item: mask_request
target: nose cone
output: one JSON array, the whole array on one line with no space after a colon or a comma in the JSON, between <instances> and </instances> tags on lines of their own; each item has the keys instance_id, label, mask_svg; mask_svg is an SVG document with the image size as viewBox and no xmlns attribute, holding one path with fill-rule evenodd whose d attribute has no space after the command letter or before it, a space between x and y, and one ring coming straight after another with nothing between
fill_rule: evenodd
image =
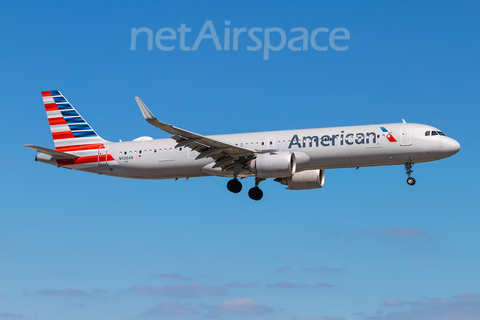
<instances>
[{"instance_id":1,"label":"nose cone","mask_svg":"<svg viewBox=\"0 0 480 320\"><path fill-rule=\"evenodd\" d=\"M449 156L451 156L457 153L460 149L460 144L455 140L451 138L449 138L448 142L445 143L445 151L449 153Z\"/></svg>"}]
</instances>

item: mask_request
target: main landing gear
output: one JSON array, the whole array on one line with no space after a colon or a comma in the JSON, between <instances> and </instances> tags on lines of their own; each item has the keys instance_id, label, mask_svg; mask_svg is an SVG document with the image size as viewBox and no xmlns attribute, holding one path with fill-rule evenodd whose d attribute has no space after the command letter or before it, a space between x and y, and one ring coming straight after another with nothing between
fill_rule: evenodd
<instances>
[{"instance_id":1,"label":"main landing gear","mask_svg":"<svg viewBox=\"0 0 480 320\"><path fill-rule=\"evenodd\" d=\"M263 192L258 186L261 181L265 180L264 178L260 178L256 177L255 180L255 186L250 189L248 193L249 197L253 200L257 201L263 198Z\"/></svg>"},{"instance_id":2,"label":"main landing gear","mask_svg":"<svg viewBox=\"0 0 480 320\"><path fill-rule=\"evenodd\" d=\"M227 189L231 192L235 193L239 193L242 189L242 185L240 181L236 178L233 179L228 181L227 185Z\"/></svg>"},{"instance_id":3,"label":"main landing gear","mask_svg":"<svg viewBox=\"0 0 480 320\"><path fill-rule=\"evenodd\" d=\"M405 163L405 166L406 172L408 176L407 180L407 184L411 185L411 186L415 185L416 181L412 176L411 178L411 173L413 172L412 167L413 167L413 163Z\"/></svg>"},{"instance_id":4,"label":"main landing gear","mask_svg":"<svg viewBox=\"0 0 480 320\"><path fill-rule=\"evenodd\" d=\"M261 181L266 180L263 178L255 178L255 186L250 189L248 193L249 197L253 200L257 201L263 198L263 192L258 186ZM231 192L235 193L239 193L242 189L242 185L240 181L236 178L229 180L227 184L227 189Z\"/></svg>"}]
</instances>

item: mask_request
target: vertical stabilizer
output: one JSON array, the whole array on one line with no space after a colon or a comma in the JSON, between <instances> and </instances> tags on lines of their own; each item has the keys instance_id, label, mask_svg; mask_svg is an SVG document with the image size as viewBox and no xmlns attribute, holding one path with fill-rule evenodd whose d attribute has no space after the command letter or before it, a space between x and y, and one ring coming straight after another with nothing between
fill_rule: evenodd
<instances>
[{"instance_id":1,"label":"vertical stabilizer","mask_svg":"<svg viewBox=\"0 0 480 320\"><path fill-rule=\"evenodd\" d=\"M101 138L84 119L68 101L58 90L51 90L41 92L54 142L56 150L64 152L70 151L96 149L102 147L103 143L108 141Z\"/></svg>"}]
</instances>

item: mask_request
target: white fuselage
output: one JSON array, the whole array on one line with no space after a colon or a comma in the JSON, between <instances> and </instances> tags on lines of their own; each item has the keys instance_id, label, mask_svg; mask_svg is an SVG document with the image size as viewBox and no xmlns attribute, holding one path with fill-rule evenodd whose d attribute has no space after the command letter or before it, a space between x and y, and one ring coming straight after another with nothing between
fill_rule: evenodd
<instances>
[{"instance_id":1,"label":"white fuselage","mask_svg":"<svg viewBox=\"0 0 480 320\"><path fill-rule=\"evenodd\" d=\"M395 165L433 161L448 157L458 152L460 145L453 139L442 135L426 136L425 131L438 131L438 129L427 125L407 123L388 124L310 129L275 131L207 136L217 140L262 152L269 149L296 153L297 171L307 170L372 166ZM68 168L101 174L128 178L149 179L162 179L195 177L216 175L233 177L233 171L211 168L215 162L212 158L195 159L199 153L183 147L175 148L177 142L171 139L158 139L144 138L137 141L105 143L105 149L99 149L98 161L61 166ZM238 176L255 176L246 169ZM72 153L82 157L82 151Z\"/></svg>"}]
</instances>

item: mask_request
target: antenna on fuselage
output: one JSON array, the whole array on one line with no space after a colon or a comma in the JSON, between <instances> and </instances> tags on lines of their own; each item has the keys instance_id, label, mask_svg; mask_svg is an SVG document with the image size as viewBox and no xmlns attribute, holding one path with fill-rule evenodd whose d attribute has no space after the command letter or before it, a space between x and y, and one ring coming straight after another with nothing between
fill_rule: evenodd
<instances>
[{"instance_id":1,"label":"antenna on fuselage","mask_svg":"<svg viewBox=\"0 0 480 320\"><path fill-rule=\"evenodd\" d=\"M403 123L405 123L407 122L403 119L402 118Z\"/></svg>"}]
</instances>

